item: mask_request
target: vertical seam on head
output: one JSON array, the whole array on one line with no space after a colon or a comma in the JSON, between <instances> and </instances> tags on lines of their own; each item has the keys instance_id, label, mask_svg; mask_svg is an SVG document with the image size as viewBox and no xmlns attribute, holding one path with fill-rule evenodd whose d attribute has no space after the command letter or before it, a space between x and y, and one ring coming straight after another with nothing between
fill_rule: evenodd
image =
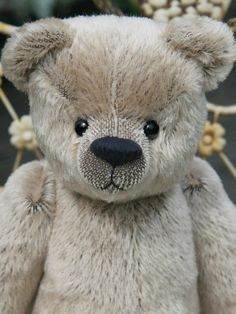
<instances>
[{"instance_id":1,"label":"vertical seam on head","mask_svg":"<svg viewBox=\"0 0 236 314\"><path fill-rule=\"evenodd\" d=\"M117 107L116 103L117 93L117 76L118 70L117 72L118 66L117 68L118 56L118 52L114 53L114 59L112 72L112 76L111 95L111 99L112 115L114 119L114 134L117 136L119 136L119 120Z\"/></svg>"}]
</instances>

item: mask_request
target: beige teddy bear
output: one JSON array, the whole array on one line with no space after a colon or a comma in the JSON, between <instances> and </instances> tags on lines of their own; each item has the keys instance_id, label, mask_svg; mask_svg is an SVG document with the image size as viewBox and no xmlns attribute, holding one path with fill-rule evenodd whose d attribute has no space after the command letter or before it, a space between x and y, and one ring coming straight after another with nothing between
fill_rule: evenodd
<instances>
[{"instance_id":1,"label":"beige teddy bear","mask_svg":"<svg viewBox=\"0 0 236 314\"><path fill-rule=\"evenodd\" d=\"M28 93L33 124L39 145L45 156L45 161L35 161L22 166L10 177L0 198L0 314L200 314L236 314L236 209L227 196L217 175L207 162L194 158L206 117L205 91L215 88L228 74L236 57L234 37L225 24L201 17L193 21L173 21L168 24L160 23L144 18L98 16L94 17L79 17L62 20L51 18L24 25L8 41L3 51L2 60L5 75L16 87Z\"/></svg>"}]
</instances>

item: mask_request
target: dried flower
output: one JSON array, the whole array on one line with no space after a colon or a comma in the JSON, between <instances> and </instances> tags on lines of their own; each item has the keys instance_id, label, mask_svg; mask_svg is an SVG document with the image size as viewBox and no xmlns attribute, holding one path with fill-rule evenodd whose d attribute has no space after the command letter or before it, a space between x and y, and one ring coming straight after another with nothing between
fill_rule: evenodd
<instances>
[{"instance_id":1,"label":"dried flower","mask_svg":"<svg viewBox=\"0 0 236 314\"><path fill-rule=\"evenodd\" d=\"M140 0L142 4L141 7L143 11L144 15L151 17L155 20L160 21L167 21L170 19L175 18L180 16L184 18L188 18L192 19L199 15L206 15L218 20L222 20L230 4L230 0Z\"/></svg>"},{"instance_id":2,"label":"dried flower","mask_svg":"<svg viewBox=\"0 0 236 314\"><path fill-rule=\"evenodd\" d=\"M8 131L11 136L10 140L11 144L17 148L17 149L21 149L25 148L29 150L35 150L37 147L37 143L34 131L33 130L31 117L28 115L24 115L18 120L14 120L11 124Z\"/></svg>"},{"instance_id":3,"label":"dried flower","mask_svg":"<svg viewBox=\"0 0 236 314\"><path fill-rule=\"evenodd\" d=\"M213 153L222 151L226 143L226 141L223 137L225 133L225 129L223 128L221 124L215 122L213 123L207 121L205 125L204 133L201 139L199 146L199 152L202 156L207 157L211 156Z\"/></svg>"}]
</instances>

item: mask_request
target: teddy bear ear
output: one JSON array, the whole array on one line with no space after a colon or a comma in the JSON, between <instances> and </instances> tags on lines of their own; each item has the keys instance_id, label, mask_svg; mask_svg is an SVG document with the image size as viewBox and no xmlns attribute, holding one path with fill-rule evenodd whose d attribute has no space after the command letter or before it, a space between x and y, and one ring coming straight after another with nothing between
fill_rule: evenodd
<instances>
[{"instance_id":1,"label":"teddy bear ear","mask_svg":"<svg viewBox=\"0 0 236 314\"><path fill-rule=\"evenodd\" d=\"M163 33L164 38L171 47L180 51L188 58L195 59L202 67L204 75L204 86L206 91L208 91L216 88L219 82L223 81L232 69L234 61L236 60L236 47L233 34L227 25L221 22L213 20L207 17L200 17L193 20L180 19L171 21L166 27Z\"/></svg>"},{"instance_id":2,"label":"teddy bear ear","mask_svg":"<svg viewBox=\"0 0 236 314\"><path fill-rule=\"evenodd\" d=\"M32 23L28 23L19 28L7 41L3 49L1 58L4 74L17 88L23 91L27 91L29 75L47 54L58 49L62 49L71 45L72 41L72 35L68 28L67 24L62 20L54 18L49 18L47 19L43 19Z\"/></svg>"}]
</instances>

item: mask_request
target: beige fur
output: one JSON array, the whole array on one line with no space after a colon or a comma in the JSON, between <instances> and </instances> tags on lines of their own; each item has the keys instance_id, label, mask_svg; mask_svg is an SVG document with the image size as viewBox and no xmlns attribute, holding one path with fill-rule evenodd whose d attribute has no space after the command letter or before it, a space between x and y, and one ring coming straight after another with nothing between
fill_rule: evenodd
<instances>
[{"instance_id":1,"label":"beige fur","mask_svg":"<svg viewBox=\"0 0 236 314\"><path fill-rule=\"evenodd\" d=\"M49 18L42 21L37 21L34 23L30 23L26 24L14 33L10 39L8 40L2 55L2 60L4 64L4 75L14 82L17 88L24 90L27 90L27 86L28 76L46 55L54 51L71 45L72 41L72 33L67 30L61 20L53 18Z\"/></svg>"},{"instance_id":2,"label":"beige fur","mask_svg":"<svg viewBox=\"0 0 236 314\"><path fill-rule=\"evenodd\" d=\"M9 178L4 190L1 194L0 209L0 219L1 223L0 234L0 313L25 313L37 290L38 284L42 276L51 229L53 217L55 210L55 197L54 182L47 167L46 163L33 162L22 167Z\"/></svg>"},{"instance_id":3,"label":"beige fur","mask_svg":"<svg viewBox=\"0 0 236 314\"><path fill-rule=\"evenodd\" d=\"M195 159L191 167L190 173L190 177L183 182L183 187L188 204L191 209L193 224L193 231L197 255L197 261L199 270L199 293L201 298L203 313L222 313L233 314L236 310L236 240L236 209L234 204L230 201L223 188L222 184L214 170L210 167L208 163L199 159ZM197 186L191 183L192 179L199 181Z\"/></svg>"},{"instance_id":4,"label":"beige fur","mask_svg":"<svg viewBox=\"0 0 236 314\"><path fill-rule=\"evenodd\" d=\"M229 32L226 24L222 24L212 20L209 24L209 18L205 17L197 20L193 23L189 20L184 20L170 23L164 32L163 36L169 44L171 46L176 50L180 50L183 54L189 58L192 58L198 61L201 66L203 67L205 79L205 86L206 90L210 90L216 88L219 82L223 81L232 68L232 63L235 59L236 50L232 33Z\"/></svg>"},{"instance_id":5,"label":"beige fur","mask_svg":"<svg viewBox=\"0 0 236 314\"><path fill-rule=\"evenodd\" d=\"M203 18L191 23L182 21L159 24L148 19L107 16L73 18L64 20L48 19L25 25L8 42L3 50L2 63L7 77L18 87L28 92L33 123L39 145L47 161L30 163L22 167L13 174L0 198L0 301L0 313L69 314L140 314L232 314L236 312L236 216L235 207L226 196L219 179L208 164L194 157L206 116L205 90L213 88L229 73L235 59L235 46L232 34L224 24ZM134 161L114 168L107 162L95 156L90 146L95 140L107 136L131 139L140 147L143 155ZM147 120L156 120L160 127L157 139L149 140L143 131ZM78 118L88 119L88 128L81 138L75 133L75 124ZM105 189L112 177L114 184ZM190 168L190 176L184 178Z\"/></svg>"}]
</instances>

